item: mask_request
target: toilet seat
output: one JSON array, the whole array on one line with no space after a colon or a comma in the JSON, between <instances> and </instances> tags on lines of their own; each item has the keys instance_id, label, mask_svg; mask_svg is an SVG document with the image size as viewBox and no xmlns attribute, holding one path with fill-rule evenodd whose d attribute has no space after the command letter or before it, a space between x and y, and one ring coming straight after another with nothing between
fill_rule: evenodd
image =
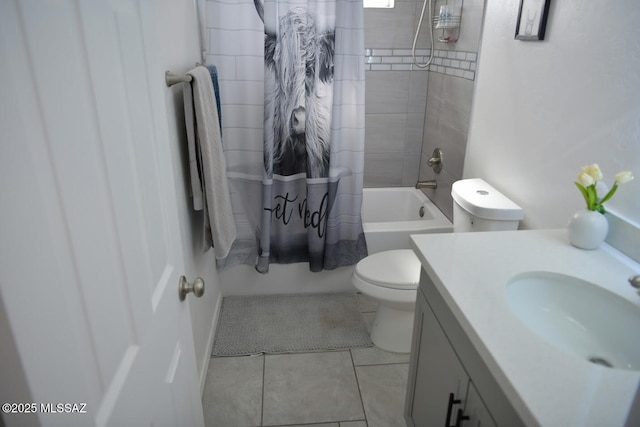
<instances>
[{"instance_id":1,"label":"toilet seat","mask_svg":"<svg viewBox=\"0 0 640 427\"><path fill-rule=\"evenodd\" d=\"M418 286L421 267L421 263L413 251L409 249L401 249L381 252L368 256L357 263L354 273L355 278L359 279L369 284L391 289L404 290L416 290Z\"/></svg>"}]
</instances>

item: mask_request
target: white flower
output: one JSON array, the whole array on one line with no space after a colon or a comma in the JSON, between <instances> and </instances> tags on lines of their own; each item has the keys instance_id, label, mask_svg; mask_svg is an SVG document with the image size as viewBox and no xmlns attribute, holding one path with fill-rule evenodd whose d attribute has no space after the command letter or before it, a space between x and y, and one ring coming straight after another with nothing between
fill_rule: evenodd
<instances>
[{"instance_id":1,"label":"white flower","mask_svg":"<svg viewBox=\"0 0 640 427\"><path fill-rule=\"evenodd\" d=\"M615 177L615 183L610 190L602 180L603 175L598 165L594 163L595 164L583 166L580 172L577 176L577 180L576 185L582 194L587 205L587 210L600 212L601 214L605 213L604 203L611 199L616 192L619 185L630 181L634 179L633 175L631 171L622 171L617 173ZM597 195L606 193L603 198Z\"/></svg>"},{"instance_id":2,"label":"white flower","mask_svg":"<svg viewBox=\"0 0 640 427\"><path fill-rule=\"evenodd\" d=\"M603 179L603 175L598 165L598 164L593 163L595 164L583 166L581 170L582 172L587 174L595 181L599 181Z\"/></svg>"},{"instance_id":3,"label":"white flower","mask_svg":"<svg viewBox=\"0 0 640 427\"><path fill-rule=\"evenodd\" d=\"M581 172L577 175L577 179L580 184L585 188L595 183L594 179L587 173L585 172Z\"/></svg>"},{"instance_id":4,"label":"white flower","mask_svg":"<svg viewBox=\"0 0 640 427\"><path fill-rule=\"evenodd\" d=\"M634 177L631 171L621 171L615 175L615 180L618 185L626 183L634 179Z\"/></svg>"}]
</instances>

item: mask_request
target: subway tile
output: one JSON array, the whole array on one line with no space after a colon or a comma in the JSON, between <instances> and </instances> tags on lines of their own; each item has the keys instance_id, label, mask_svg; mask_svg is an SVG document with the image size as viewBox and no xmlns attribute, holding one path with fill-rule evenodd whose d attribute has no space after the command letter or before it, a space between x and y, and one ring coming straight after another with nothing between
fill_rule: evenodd
<instances>
[{"instance_id":1,"label":"subway tile","mask_svg":"<svg viewBox=\"0 0 640 427\"><path fill-rule=\"evenodd\" d=\"M393 52L392 49L378 49L374 48L373 51L373 55L378 56L388 56L392 55Z\"/></svg>"},{"instance_id":2,"label":"subway tile","mask_svg":"<svg viewBox=\"0 0 640 427\"><path fill-rule=\"evenodd\" d=\"M475 79L475 74L461 72L447 69L448 68L467 70L474 71L475 62L467 60L471 52L452 50L435 50L432 62L435 66L419 67L414 64L414 59L410 49L386 49L366 48L365 53L369 55L365 57L363 66L368 71L407 71L420 72L433 71L439 73L447 74L454 77L459 77L471 80ZM429 55L430 49L417 49L415 60L418 64L426 64L430 59ZM446 68L440 68L436 66L442 66Z\"/></svg>"},{"instance_id":3,"label":"subway tile","mask_svg":"<svg viewBox=\"0 0 640 427\"><path fill-rule=\"evenodd\" d=\"M411 56L412 54L412 50L410 49L393 49L393 55L398 56ZM418 54L418 50L416 50L416 54Z\"/></svg>"},{"instance_id":4,"label":"subway tile","mask_svg":"<svg viewBox=\"0 0 640 427\"><path fill-rule=\"evenodd\" d=\"M394 71L411 71L412 67L412 65L410 64L391 64L391 70Z\"/></svg>"},{"instance_id":5,"label":"subway tile","mask_svg":"<svg viewBox=\"0 0 640 427\"><path fill-rule=\"evenodd\" d=\"M382 61L380 62L385 63L402 63L402 57L388 56L382 56L381 59Z\"/></svg>"}]
</instances>

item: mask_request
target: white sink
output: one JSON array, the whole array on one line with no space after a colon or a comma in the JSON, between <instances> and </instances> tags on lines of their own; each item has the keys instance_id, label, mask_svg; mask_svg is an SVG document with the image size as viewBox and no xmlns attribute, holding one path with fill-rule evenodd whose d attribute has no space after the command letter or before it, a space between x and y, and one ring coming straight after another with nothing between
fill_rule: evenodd
<instances>
[{"instance_id":1,"label":"white sink","mask_svg":"<svg viewBox=\"0 0 640 427\"><path fill-rule=\"evenodd\" d=\"M618 369L633 370L640 370L640 309L630 302L592 283L573 277L561 274L541 271L518 274L510 279L506 288L506 297L509 307L520 320L535 333L548 342L581 358L597 364Z\"/></svg>"}]
</instances>

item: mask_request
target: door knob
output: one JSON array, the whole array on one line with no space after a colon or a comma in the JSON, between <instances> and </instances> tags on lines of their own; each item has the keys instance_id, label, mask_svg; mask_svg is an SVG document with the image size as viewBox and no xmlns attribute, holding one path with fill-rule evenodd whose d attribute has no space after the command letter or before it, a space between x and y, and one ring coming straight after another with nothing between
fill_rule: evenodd
<instances>
[{"instance_id":1,"label":"door knob","mask_svg":"<svg viewBox=\"0 0 640 427\"><path fill-rule=\"evenodd\" d=\"M188 293L193 292L196 297L201 297L204 293L204 281L200 278L196 278L192 284L188 282L185 276L181 276L179 280L179 297L180 301L184 301Z\"/></svg>"}]
</instances>

